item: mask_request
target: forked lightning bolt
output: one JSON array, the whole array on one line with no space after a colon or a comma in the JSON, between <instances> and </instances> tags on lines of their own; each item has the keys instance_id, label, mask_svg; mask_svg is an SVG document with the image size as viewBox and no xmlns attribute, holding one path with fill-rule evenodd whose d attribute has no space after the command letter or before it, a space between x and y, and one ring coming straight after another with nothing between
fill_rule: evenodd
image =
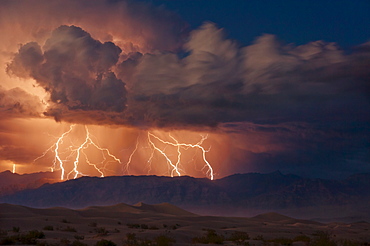
<instances>
[{"instance_id":1,"label":"forked lightning bolt","mask_svg":"<svg viewBox=\"0 0 370 246\"><path fill-rule=\"evenodd\" d=\"M204 164L202 170L207 169L206 174L212 181L214 178L213 168L205 156L210 149L206 150L201 144L209 137L206 135L201 135L201 139L196 144L186 143L182 142L169 133L170 141L164 140L154 133L149 131L144 135L139 134L136 140L135 146L133 150L128 156L127 162L124 165L121 160L111 153L109 149L101 147L94 141L88 127L84 125L85 136L83 141L80 145L73 144L72 136L70 136L75 129L75 125L73 124L64 132L58 137L55 143L34 160L35 162L44 157L50 152L54 155L52 167L50 167L51 171L57 170L61 170L60 180L75 178L86 175L81 170L80 166L84 163L91 167L99 173L101 177L105 176L104 171L109 163L114 162L122 166L123 171L129 173L129 168L133 160L134 155L138 152L140 142L152 149L147 162L150 173L153 158L156 152L163 157L169 169L169 173L171 177L186 174L184 170L183 152L191 149L200 150ZM95 163L90 160L86 150L91 148L95 149L101 153L102 159L99 163ZM169 154L168 148L175 148L177 153L175 158ZM66 139L72 144L66 147ZM146 141L139 141L145 137ZM73 163L72 168L68 163ZM197 152L193 153L195 157ZM63 160L62 155L65 156ZM15 172L15 165L13 169ZM67 174L67 168L69 171Z\"/></svg>"},{"instance_id":2,"label":"forked lightning bolt","mask_svg":"<svg viewBox=\"0 0 370 246\"><path fill-rule=\"evenodd\" d=\"M61 171L61 180L64 180L65 169L63 164L63 160L60 158L59 151L59 147L63 142L64 137L70 133L75 125L71 125L69 130L65 132L58 138L56 142L45 151L44 151L42 155L36 158L33 162L35 162L40 159L46 156L47 153L52 151L55 153L55 157L53 163L53 164L50 168L52 172L57 169L56 165L57 161L59 164L59 168Z\"/></svg>"},{"instance_id":3,"label":"forked lightning bolt","mask_svg":"<svg viewBox=\"0 0 370 246\"><path fill-rule=\"evenodd\" d=\"M55 147L54 151L55 153L54 166L55 164L55 159L58 160L60 169L61 169L61 180L64 180L64 176L65 170L63 165L63 161L61 159L59 155L59 146L62 142L64 137L68 134L73 130L74 125L71 125L69 130L68 131L63 133L58 139L56 143L55 142Z\"/></svg>"},{"instance_id":4,"label":"forked lightning bolt","mask_svg":"<svg viewBox=\"0 0 370 246\"><path fill-rule=\"evenodd\" d=\"M74 179L78 177L78 175L83 175L84 177L84 174L78 171L78 169L80 158L81 152L84 154L86 163L90 164L89 165L94 167L101 175L101 177L104 177L104 174L101 169L97 167L97 165L90 162L87 155L82 151L89 147L89 145L92 145L97 149L102 152L103 158L103 162L107 161L106 160L106 155L105 157L104 152L115 161L119 163L120 164L122 164L120 159L113 155L107 148L103 148L98 145L91 139L90 134L90 133L87 126L85 126L86 136L85 141L78 147L73 151L76 151L76 157L74 163L74 167L72 171L68 174L67 179L72 172L75 172Z\"/></svg>"},{"instance_id":5,"label":"forked lightning bolt","mask_svg":"<svg viewBox=\"0 0 370 246\"><path fill-rule=\"evenodd\" d=\"M89 166L93 166L96 171L100 173L101 177L104 177L104 173L103 171L109 161L107 161L107 155L115 162L121 164L121 160L114 155L106 148L101 147L91 139L91 135L87 126L85 128L86 136L83 143L78 146L69 146L68 148L64 148L64 152L69 152L67 159L75 155L73 163L73 169L65 176L66 170L65 164L66 160L63 160L61 156L60 150L64 140L74 129L75 125L71 125L68 131L64 132L51 147L50 147L40 156L35 159L34 162L46 156L46 154L50 152L54 152L54 159L53 164L51 167L51 171L57 170L61 170L61 180L69 179L69 176L74 172L73 178L77 178L79 176L85 176L79 169L80 160L82 153L84 160ZM83 151L91 146L102 152L103 161L101 163L102 167L99 168L97 164L92 163L89 159L87 154ZM57 163L59 164L57 168Z\"/></svg>"},{"instance_id":6,"label":"forked lightning bolt","mask_svg":"<svg viewBox=\"0 0 370 246\"><path fill-rule=\"evenodd\" d=\"M138 138L137 136L135 147L131 154L130 154L127 162L125 166L124 166L126 170L127 173L129 173L129 167L132 161L133 156L136 152L138 148L139 144L139 139L140 135L138 135Z\"/></svg>"},{"instance_id":7,"label":"forked lightning bolt","mask_svg":"<svg viewBox=\"0 0 370 246\"><path fill-rule=\"evenodd\" d=\"M202 158L205 164L203 168L207 168L207 174L210 178L212 181L214 178L213 169L206 157L206 153L210 150L203 149L205 148L201 144L206 140L208 136L202 136L201 140L197 143L195 144L181 143L174 137L170 134L169 133L170 138L175 142L172 142L166 141L157 136L150 132L148 132L148 141L152 148L160 153L166 160L169 165L172 168L171 172L171 176L173 177L175 172L178 176L181 176L180 161L181 163L181 147L182 149L195 148L201 150L202 156ZM152 139L153 138L165 145L172 146L177 148L177 158L176 162L173 162L166 153L165 150L163 150L156 146Z\"/></svg>"}]
</instances>

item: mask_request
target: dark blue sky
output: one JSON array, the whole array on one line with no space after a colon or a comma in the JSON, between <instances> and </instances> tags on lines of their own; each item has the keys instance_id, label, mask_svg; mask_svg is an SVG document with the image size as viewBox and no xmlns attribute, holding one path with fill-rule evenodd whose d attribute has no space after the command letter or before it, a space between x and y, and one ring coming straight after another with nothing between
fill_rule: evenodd
<instances>
[{"instance_id":1,"label":"dark blue sky","mask_svg":"<svg viewBox=\"0 0 370 246\"><path fill-rule=\"evenodd\" d=\"M190 24L192 29L196 28L205 21L211 21L217 23L218 26L225 29L230 38L238 40L243 45L249 44L258 36L264 33L275 34L281 40L287 43L303 44L311 41L322 40L329 42L336 42L343 48L348 48L369 41L370 23L370 1L366 0L322 0L318 1L296 0L277 1L273 0L201 0L197 1L187 0L149 0L155 5L162 5L166 8L177 13L186 21Z\"/></svg>"}]
</instances>

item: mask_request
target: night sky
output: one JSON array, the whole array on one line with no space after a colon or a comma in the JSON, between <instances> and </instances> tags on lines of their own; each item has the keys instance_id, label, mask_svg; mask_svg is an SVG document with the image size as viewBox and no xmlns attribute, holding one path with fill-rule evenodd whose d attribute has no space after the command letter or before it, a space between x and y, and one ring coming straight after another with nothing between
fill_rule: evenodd
<instances>
[{"instance_id":1,"label":"night sky","mask_svg":"<svg viewBox=\"0 0 370 246\"><path fill-rule=\"evenodd\" d=\"M234 173L282 171L308 177L343 178L355 173L370 172L370 26L370 1L232 1L210 0L194 1L178 0L124 1L102 0L64 1L58 0L23 1L0 1L0 29L2 33L0 44L0 171L11 170L22 173L57 170L63 165L70 174L69 178L84 175L117 175L130 174L189 175L199 177L210 177L210 165L216 179ZM55 144L60 136L70 130L57 149ZM108 151L118 159L108 160ZM54 156L60 150L61 160Z\"/></svg>"},{"instance_id":2,"label":"night sky","mask_svg":"<svg viewBox=\"0 0 370 246\"><path fill-rule=\"evenodd\" d=\"M265 33L273 34L277 36L279 40L297 45L305 44L312 41L323 40L327 42L335 42L343 48L348 49L352 47L369 41L369 31L370 15L368 14L370 7L370 2L365 0L353 1L346 0L332 1L328 0L314 1L303 0L299 1L291 0L283 1L263 0L259 1L239 0L228 1L216 0L188 1L183 0L153 0L148 2L161 6L173 11L179 15L189 24L192 29L199 27L204 21L210 21L216 23L220 28L224 28L229 38L236 40L242 45L249 45L259 36Z\"/></svg>"}]
</instances>

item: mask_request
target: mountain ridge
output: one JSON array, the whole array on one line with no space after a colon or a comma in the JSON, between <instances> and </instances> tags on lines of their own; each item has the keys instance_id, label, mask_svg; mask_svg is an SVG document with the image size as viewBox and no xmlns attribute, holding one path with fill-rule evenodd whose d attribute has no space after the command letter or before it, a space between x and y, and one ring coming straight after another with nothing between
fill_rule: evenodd
<instances>
[{"instance_id":1,"label":"mountain ridge","mask_svg":"<svg viewBox=\"0 0 370 246\"><path fill-rule=\"evenodd\" d=\"M168 203L183 207L202 207L213 206L236 207L270 209L298 208L307 206L340 205L353 204L370 200L370 174L366 173L354 175L342 180L314 179L303 178L292 174L284 175L280 171L267 174L252 173L242 174L236 174L212 181L208 179L185 176L172 178L163 176L125 176L93 177L85 177L52 184L44 184L38 188L19 191L13 194L0 196L0 202L24 205L34 207L47 207L60 206L74 208L79 208L96 205L111 205L120 203L133 204L140 202L151 204Z\"/></svg>"}]
</instances>

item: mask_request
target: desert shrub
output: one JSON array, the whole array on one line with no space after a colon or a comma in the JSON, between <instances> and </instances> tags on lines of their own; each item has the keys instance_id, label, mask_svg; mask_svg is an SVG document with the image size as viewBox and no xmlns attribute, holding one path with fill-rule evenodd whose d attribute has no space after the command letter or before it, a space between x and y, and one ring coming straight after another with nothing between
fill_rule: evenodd
<instances>
[{"instance_id":1,"label":"desert shrub","mask_svg":"<svg viewBox=\"0 0 370 246\"><path fill-rule=\"evenodd\" d=\"M88 245L78 240L74 240L76 241L73 241L72 246L86 246Z\"/></svg>"},{"instance_id":2,"label":"desert shrub","mask_svg":"<svg viewBox=\"0 0 370 246\"><path fill-rule=\"evenodd\" d=\"M33 231L29 231L27 234L23 234L19 235L18 240L20 243L25 244L35 244L37 243L37 239L41 239L45 238L45 234L41 231L35 230L31 230Z\"/></svg>"},{"instance_id":3,"label":"desert shrub","mask_svg":"<svg viewBox=\"0 0 370 246\"><path fill-rule=\"evenodd\" d=\"M224 236L222 235L217 234L215 230L211 229L206 229L207 232L205 236L200 237L196 237L192 238L192 243L213 244L222 244L224 241Z\"/></svg>"},{"instance_id":4,"label":"desert shrub","mask_svg":"<svg viewBox=\"0 0 370 246\"><path fill-rule=\"evenodd\" d=\"M176 224L170 227L172 228L170 229L174 230L178 229L180 226L180 224Z\"/></svg>"},{"instance_id":5,"label":"desert shrub","mask_svg":"<svg viewBox=\"0 0 370 246\"><path fill-rule=\"evenodd\" d=\"M61 231L70 232L77 232L77 230L73 227L67 226L66 228L62 229L61 230Z\"/></svg>"},{"instance_id":6,"label":"desert shrub","mask_svg":"<svg viewBox=\"0 0 370 246\"><path fill-rule=\"evenodd\" d=\"M297 236L292 240L295 242L300 242L298 241L303 242L310 242L311 239L309 239L311 238L305 235L299 235Z\"/></svg>"},{"instance_id":7,"label":"desert shrub","mask_svg":"<svg viewBox=\"0 0 370 246\"><path fill-rule=\"evenodd\" d=\"M160 229L156 226L153 226L155 225L150 226L146 224L139 224L130 223L126 224L128 228L135 229L142 229L147 230L147 229L151 230L155 230Z\"/></svg>"},{"instance_id":8,"label":"desert shrub","mask_svg":"<svg viewBox=\"0 0 370 246\"><path fill-rule=\"evenodd\" d=\"M60 222L65 223L71 223L71 222L65 219L61 219L63 220Z\"/></svg>"},{"instance_id":9,"label":"desert shrub","mask_svg":"<svg viewBox=\"0 0 370 246\"><path fill-rule=\"evenodd\" d=\"M60 239L60 243L63 245L70 245L70 240L69 240L65 238L61 238L63 239Z\"/></svg>"},{"instance_id":10,"label":"desert shrub","mask_svg":"<svg viewBox=\"0 0 370 246\"><path fill-rule=\"evenodd\" d=\"M46 242L44 241L42 242L37 242L36 245L39 246L48 246L50 245Z\"/></svg>"},{"instance_id":11,"label":"desert shrub","mask_svg":"<svg viewBox=\"0 0 370 246\"><path fill-rule=\"evenodd\" d=\"M155 238L154 239L155 245L160 246L169 246L176 242L176 240L172 238L165 235L160 235Z\"/></svg>"},{"instance_id":12,"label":"desert shrub","mask_svg":"<svg viewBox=\"0 0 370 246\"><path fill-rule=\"evenodd\" d=\"M101 239L103 240L98 241L96 244L96 246L115 246L117 245L113 242L109 240Z\"/></svg>"},{"instance_id":13,"label":"desert shrub","mask_svg":"<svg viewBox=\"0 0 370 246\"><path fill-rule=\"evenodd\" d=\"M145 224L141 224L140 227L142 229L149 229L149 226Z\"/></svg>"},{"instance_id":14,"label":"desert shrub","mask_svg":"<svg viewBox=\"0 0 370 246\"><path fill-rule=\"evenodd\" d=\"M361 242L345 239L343 239L339 241L339 245L344 246L361 246L370 245L370 244L363 243L359 243Z\"/></svg>"},{"instance_id":15,"label":"desert shrub","mask_svg":"<svg viewBox=\"0 0 370 246\"><path fill-rule=\"evenodd\" d=\"M16 239L13 237L9 237L10 236L0 239L0 245L12 245L16 243Z\"/></svg>"},{"instance_id":16,"label":"desert shrub","mask_svg":"<svg viewBox=\"0 0 370 246\"><path fill-rule=\"evenodd\" d=\"M265 240L263 236L264 235L258 235L254 237L253 240L258 240L265 241Z\"/></svg>"},{"instance_id":17,"label":"desert shrub","mask_svg":"<svg viewBox=\"0 0 370 246\"><path fill-rule=\"evenodd\" d=\"M139 239L137 238L135 233L128 233L126 234L126 238L127 239L123 240L123 245L126 246L171 246L174 242L175 244L176 240L168 236L164 235L160 235L156 237L152 240L148 239Z\"/></svg>"},{"instance_id":18,"label":"desert shrub","mask_svg":"<svg viewBox=\"0 0 370 246\"><path fill-rule=\"evenodd\" d=\"M12 231L18 233L20 231L20 227L14 227L13 226Z\"/></svg>"},{"instance_id":19,"label":"desert shrub","mask_svg":"<svg viewBox=\"0 0 370 246\"><path fill-rule=\"evenodd\" d=\"M26 236L38 239L42 239L45 238L45 234L41 231L35 230L31 230L33 231L29 231L27 235L26 233Z\"/></svg>"},{"instance_id":20,"label":"desert shrub","mask_svg":"<svg viewBox=\"0 0 370 246\"><path fill-rule=\"evenodd\" d=\"M26 244L32 245L37 243L37 239L41 239L46 237L42 231L32 230L34 231L29 231L28 233L24 234L20 234L13 236L12 236L8 238L4 238L6 239L4 243L5 243L9 244L11 242L9 241L14 242L10 244Z\"/></svg>"},{"instance_id":21,"label":"desert shrub","mask_svg":"<svg viewBox=\"0 0 370 246\"><path fill-rule=\"evenodd\" d=\"M267 242L272 242L280 245L287 246L291 246L293 244L293 240L292 239L284 238L277 238L273 239L267 240Z\"/></svg>"},{"instance_id":22,"label":"desert shrub","mask_svg":"<svg viewBox=\"0 0 370 246\"><path fill-rule=\"evenodd\" d=\"M98 235L103 236L107 235L109 232L110 231L108 231L103 227L97 227L99 228L95 228L94 231L96 233L98 233Z\"/></svg>"},{"instance_id":23,"label":"desert shrub","mask_svg":"<svg viewBox=\"0 0 370 246\"><path fill-rule=\"evenodd\" d=\"M91 222L87 225L90 227L97 227L97 222Z\"/></svg>"},{"instance_id":24,"label":"desert shrub","mask_svg":"<svg viewBox=\"0 0 370 246\"><path fill-rule=\"evenodd\" d=\"M344 246L370 246L370 242L362 242L355 240L343 239L339 241L339 245Z\"/></svg>"},{"instance_id":25,"label":"desert shrub","mask_svg":"<svg viewBox=\"0 0 370 246\"><path fill-rule=\"evenodd\" d=\"M123 241L124 245L129 246L133 246L138 245L138 240L137 242L136 234L134 233L127 233L126 236L126 240Z\"/></svg>"},{"instance_id":26,"label":"desert shrub","mask_svg":"<svg viewBox=\"0 0 370 246\"><path fill-rule=\"evenodd\" d=\"M247 232L238 231L234 231L228 239L229 241L233 241L234 242L238 245L245 245L246 243L245 241L250 239L250 238Z\"/></svg>"},{"instance_id":27,"label":"desert shrub","mask_svg":"<svg viewBox=\"0 0 370 246\"><path fill-rule=\"evenodd\" d=\"M178 229L180 226L179 224L172 225L172 227L170 224L170 226L166 224L163 224L163 228L168 228L174 230Z\"/></svg>"},{"instance_id":28,"label":"desert shrub","mask_svg":"<svg viewBox=\"0 0 370 246\"><path fill-rule=\"evenodd\" d=\"M336 241L331 240L330 233L325 231L318 231L316 232L312 235L316 237L312 240L312 241L310 245L313 246L334 246L338 245L334 242Z\"/></svg>"},{"instance_id":29,"label":"desert shrub","mask_svg":"<svg viewBox=\"0 0 370 246\"><path fill-rule=\"evenodd\" d=\"M42 242L38 241L37 241L36 245L39 246L59 246L59 244L47 242L45 241L40 241Z\"/></svg>"},{"instance_id":30,"label":"desert shrub","mask_svg":"<svg viewBox=\"0 0 370 246\"><path fill-rule=\"evenodd\" d=\"M74 235L74 238L77 240L84 240L84 236L82 235Z\"/></svg>"},{"instance_id":31,"label":"desert shrub","mask_svg":"<svg viewBox=\"0 0 370 246\"><path fill-rule=\"evenodd\" d=\"M140 228L140 224L137 224L130 223L126 224L128 228L135 229L136 229Z\"/></svg>"},{"instance_id":32,"label":"desert shrub","mask_svg":"<svg viewBox=\"0 0 370 246\"><path fill-rule=\"evenodd\" d=\"M136 240L136 234L134 233L127 233L126 235L126 239L129 240Z\"/></svg>"},{"instance_id":33,"label":"desert shrub","mask_svg":"<svg viewBox=\"0 0 370 246\"><path fill-rule=\"evenodd\" d=\"M46 226L45 227L44 225L43 230L52 231L54 230L53 226L49 225Z\"/></svg>"},{"instance_id":34,"label":"desert shrub","mask_svg":"<svg viewBox=\"0 0 370 246\"><path fill-rule=\"evenodd\" d=\"M20 234L6 237L0 240L0 245L22 244L33 245L37 244L37 239L41 239L45 238L45 234L41 231L36 230L32 230L25 234Z\"/></svg>"}]
</instances>

